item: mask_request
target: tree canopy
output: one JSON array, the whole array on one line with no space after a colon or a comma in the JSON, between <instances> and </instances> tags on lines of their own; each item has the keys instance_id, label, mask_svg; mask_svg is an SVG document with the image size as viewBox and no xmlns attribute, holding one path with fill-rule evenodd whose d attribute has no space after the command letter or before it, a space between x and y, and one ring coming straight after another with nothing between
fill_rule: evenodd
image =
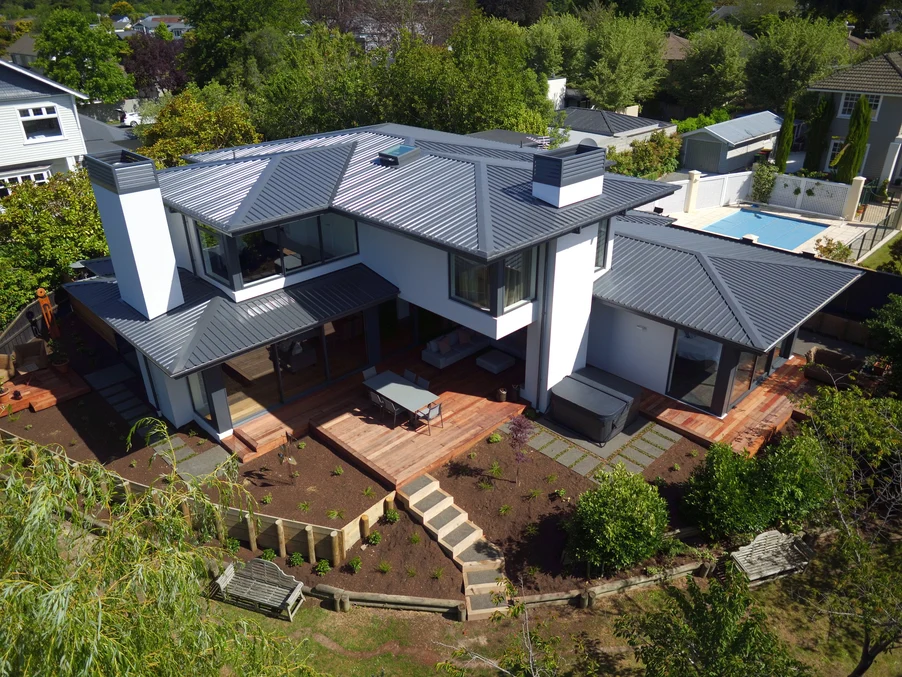
<instances>
[{"instance_id":1,"label":"tree canopy","mask_svg":"<svg viewBox=\"0 0 902 677\"><path fill-rule=\"evenodd\" d=\"M837 182L850 183L861 172L867 149L872 112L870 105L865 96L861 95L855 105L849 123L848 132L843 146L834 161Z\"/></svg>"},{"instance_id":2,"label":"tree canopy","mask_svg":"<svg viewBox=\"0 0 902 677\"><path fill-rule=\"evenodd\" d=\"M62 84L86 94L90 99L114 104L135 93L131 77L121 71L119 64L120 41L110 27L102 23L92 28L85 16L72 10L60 9L53 12L43 24L41 31L35 41L35 46L38 56L35 66L41 68L46 76Z\"/></svg>"},{"instance_id":3,"label":"tree canopy","mask_svg":"<svg viewBox=\"0 0 902 677\"><path fill-rule=\"evenodd\" d=\"M124 0L115 1L110 8L108 15L110 18L117 17L127 17L133 21L137 21L139 16L133 5Z\"/></svg>"},{"instance_id":4,"label":"tree canopy","mask_svg":"<svg viewBox=\"0 0 902 677\"><path fill-rule=\"evenodd\" d=\"M745 95L746 87L746 76L745 72L747 57L750 50L749 42L739 29L726 24L720 24L716 28L693 33L690 39L690 49L685 59L675 64L673 93L683 105L708 113L715 109L736 106Z\"/></svg>"},{"instance_id":5,"label":"tree canopy","mask_svg":"<svg viewBox=\"0 0 902 677\"><path fill-rule=\"evenodd\" d=\"M182 67L180 58L184 45L183 41L162 39L156 35L148 35L144 33L136 33L127 39L130 52L123 59L123 68L133 77L139 97L153 99L163 92L177 92L184 88L188 82L188 75Z\"/></svg>"},{"instance_id":6,"label":"tree canopy","mask_svg":"<svg viewBox=\"0 0 902 677\"><path fill-rule=\"evenodd\" d=\"M790 99L785 106L774 159L774 162L779 172L785 173L794 138L795 104L793 99Z\"/></svg>"}]
</instances>

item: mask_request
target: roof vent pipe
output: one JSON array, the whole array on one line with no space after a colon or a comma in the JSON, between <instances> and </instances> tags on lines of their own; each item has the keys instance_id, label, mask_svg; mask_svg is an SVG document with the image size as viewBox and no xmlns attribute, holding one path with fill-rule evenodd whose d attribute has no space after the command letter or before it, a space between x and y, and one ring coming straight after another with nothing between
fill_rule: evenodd
<instances>
[{"instance_id":1,"label":"roof vent pipe","mask_svg":"<svg viewBox=\"0 0 902 677\"><path fill-rule=\"evenodd\" d=\"M558 208L602 195L606 160L606 152L604 148L599 148L592 140L585 140L576 146L569 146L535 155L533 160L532 195Z\"/></svg>"}]
</instances>

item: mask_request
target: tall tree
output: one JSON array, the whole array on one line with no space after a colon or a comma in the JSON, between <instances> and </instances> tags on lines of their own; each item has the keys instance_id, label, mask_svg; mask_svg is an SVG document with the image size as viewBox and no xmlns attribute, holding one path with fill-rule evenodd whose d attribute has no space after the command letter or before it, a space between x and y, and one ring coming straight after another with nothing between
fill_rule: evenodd
<instances>
[{"instance_id":1,"label":"tall tree","mask_svg":"<svg viewBox=\"0 0 902 677\"><path fill-rule=\"evenodd\" d=\"M594 104L602 108L617 110L639 103L652 97L666 72L662 56L665 36L655 23L644 17L612 16L591 26L587 50L588 68L585 78L578 84Z\"/></svg>"},{"instance_id":2,"label":"tall tree","mask_svg":"<svg viewBox=\"0 0 902 677\"><path fill-rule=\"evenodd\" d=\"M668 29L682 35L688 35L706 29L709 24L714 5L711 0L671 0L669 4Z\"/></svg>"},{"instance_id":3,"label":"tall tree","mask_svg":"<svg viewBox=\"0 0 902 677\"><path fill-rule=\"evenodd\" d=\"M867 31L876 27L878 17L887 4L886 0L800 0L798 4L800 9L810 16L823 17L831 20L840 19L844 20L850 19L855 28L855 34L865 36Z\"/></svg>"},{"instance_id":4,"label":"tall tree","mask_svg":"<svg viewBox=\"0 0 902 677\"><path fill-rule=\"evenodd\" d=\"M775 164L779 172L785 173L794 137L795 105L792 98L786 104L782 122L779 134L775 156Z\"/></svg>"},{"instance_id":5,"label":"tall tree","mask_svg":"<svg viewBox=\"0 0 902 677\"><path fill-rule=\"evenodd\" d=\"M589 35L587 26L580 18L571 14L554 15L551 20L555 24L561 49L561 73L571 81L577 81L583 76L586 66L586 49Z\"/></svg>"},{"instance_id":6,"label":"tall tree","mask_svg":"<svg viewBox=\"0 0 902 677\"><path fill-rule=\"evenodd\" d=\"M737 10L736 17L742 29L757 36L763 32L770 23L787 17L793 14L796 6L795 0L738 0L735 4Z\"/></svg>"},{"instance_id":7,"label":"tall tree","mask_svg":"<svg viewBox=\"0 0 902 677\"><path fill-rule=\"evenodd\" d=\"M548 77L559 75L562 71L563 58L561 42L557 24L552 17L544 17L528 28L526 34L526 39L528 50L528 61L529 67L538 74Z\"/></svg>"},{"instance_id":8,"label":"tall tree","mask_svg":"<svg viewBox=\"0 0 902 677\"><path fill-rule=\"evenodd\" d=\"M166 42L170 42L174 40L174 36L166 23L161 21L157 26L154 31L154 36L161 40Z\"/></svg>"},{"instance_id":9,"label":"tall tree","mask_svg":"<svg viewBox=\"0 0 902 677\"><path fill-rule=\"evenodd\" d=\"M489 16L514 22L524 25L530 25L541 17L546 5L546 0L477 0L477 5Z\"/></svg>"},{"instance_id":10,"label":"tall tree","mask_svg":"<svg viewBox=\"0 0 902 677\"><path fill-rule=\"evenodd\" d=\"M842 148L834 161L837 180L844 183L849 183L861 172L867 149L872 111L866 97L862 95L856 103L849 122L849 130Z\"/></svg>"},{"instance_id":11,"label":"tall tree","mask_svg":"<svg viewBox=\"0 0 902 677\"><path fill-rule=\"evenodd\" d=\"M185 37L186 43L185 48L190 70L199 84L203 85L214 79L220 79L235 55L240 50L244 36L267 26L274 26L286 33L303 33L307 8L305 0L276 0L260 3L247 2L243 0L187 0L184 15L192 28Z\"/></svg>"},{"instance_id":12,"label":"tall tree","mask_svg":"<svg viewBox=\"0 0 902 677\"><path fill-rule=\"evenodd\" d=\"M116 103L134 94L132 79L119 68L119 55L120 43L110 26L102 23L94 27L90 26L87 17L72 10L60 9L53 12L43 24L35 43L38 58L34 65L43 70L47 77L86 94L90 99L110 103Z\"/></svg>"},{"instance_id":13,"label":"tall tree","mask_svg":"<svg viewBox=\"0 0 902 677\"><path fill-rule=\"evenodd\" d=\"M808 668L791 658L787 646L768 628L766 615L754 605L745 576L732 565L728 564L723 583L712 578L706 591L702 590L692 577L688 578L685 592L670 583L664 583L664 601L659 610L625 616L616 622L616 636L626 639L645 668L645 675L660 677L684 677L689 674L698 677L804 677L812 674Z\"/></svg>"},{"instance_id":14,"label":"tall tree","mask_svg":"<svg viewBox=\"0 0 902 677\"><path fill-rule=\"evenodd\" d=\"M154 35L136 33L128 38L129 53L124 57L122 62L125 72L133 76L139 97L144 98L156 98L162 92L177 92L184 88L189 79L181 64L181 56L184 45L183 41L176 40L166 41Z\"/></svg>"},{"instance_id":15,"label":"tall tree","mask_svg":"<svg viewBox=\"0 0 902 677\"><path fill-rule=\"evenodd\" d=\"M127 17L133 21L137 21L138 17L138 14L133 6L128 2L124 0L119 0L111 5L108 16L111 18L118 17Z\"/></svg>"},{"instance_id":16,"label":"tall tree","mask_svg":"<svg viewBox=\"0 0 902 677\"><path fill-rule=\"evenodd\" d=\"M849 54L846 30L842 22L830 22L824 19L810 20L799 18L790 19L774 22L757 41L747 63L748 88L751 98L761 106L776 109L786 101L803 93L812 82L828 74L837 66L847 62Z\"/></svg>"},{"instance_id":17,"label":"tall tree","mask_svg":"<svg viewBox=\"0 0 902 677\"><path fill-rule=\"evenodd\" d=\"M674 68L674 92L681 103L705 113L717 108L734 107L745 96L746 82L745 68L750 44L739 29L722 23L713 29L693 33L690 40L690 49L685 59L677 62Z\"/></svg>"},{"instance_id":18,"label":"tall tree","mask_svg":"<svg viewBox=\"0 0 902 677\"><path fill-rule=\"evenodd\" d=\"M4 55L10 45L31 29L32 22L27 20L15 21L11 30L4 26L0 26L0 56ZM0 14L0 22L5 18Z\"/></svg>"},{"instance_id":19,"label":"tall tree","mask_svg":"<svg viewBox=\"0 0 902 677\"><path fill-rule=\"evenodd\" d=\"M804 160L804 168L810 171L822 171L824 166L823 157L828 148L830 140L830 127L834 118L835 108L832 94L820 95L809 122L806 153Z\"/></svg>"},{"instance_id":20,"label":"tall tree","mask_svg":"<svg viewBox=\"0 0 902 677\"><path fill-rule=\"evenodd\" d=\"M891 31L882 34L879 37L868 40L852 52L852 58L854 62L859 63L888 53L902 51L902 32L896 31Z\"/></svg>"}]
</instances>

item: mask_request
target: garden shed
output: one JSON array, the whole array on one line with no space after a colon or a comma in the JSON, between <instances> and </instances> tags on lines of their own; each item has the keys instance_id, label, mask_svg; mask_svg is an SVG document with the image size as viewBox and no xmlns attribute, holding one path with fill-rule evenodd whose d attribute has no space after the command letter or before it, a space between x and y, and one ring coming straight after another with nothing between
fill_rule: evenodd
<instances>
[{"instance_id":1,"label":"garden shed","mask_svg":"<svg viewBox=\"0 0 902 677\"><path fill-rule=\"evenodd\" d=\"M683 134L682 163L684 168L709 173L728 173L743 169L751 164L760 151L773 148L783 119L769 110L715 124Z\"/></svg>"}]
</instances>

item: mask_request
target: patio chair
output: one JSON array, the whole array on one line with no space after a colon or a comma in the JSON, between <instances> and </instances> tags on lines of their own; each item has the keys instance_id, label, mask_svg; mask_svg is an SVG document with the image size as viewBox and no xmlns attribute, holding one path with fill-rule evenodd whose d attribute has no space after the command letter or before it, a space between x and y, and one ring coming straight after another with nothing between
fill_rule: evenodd
<instances>
[{"instance_id":1,"label":"patio chair","mask_svg":"<svg viewBox=\"0 0 902 677\"><path fill-rule=\"evenodd\" d=\"M375 366L367 368L363 372L363 380L365 381L377 375L377 370Z\"/></svg>"},{"instance_id":2,"label":"patio chair","mask_svg":"<svg viewBox=\"0 0 902 677\"><path fill-rule=\"evenodd\" d=\"M440 421L440 427L443 427L442 403L438 402L422 410L416 411L416 416L418 420L426 421L427 427L427 432L431 437L431 422L438 418Z\"/></svg>"},{"instance_id":3,"label":"patio chair","mask_svg":"<svg viewBox=\"0 0 902 677\"><path fill-rule=\"evenodd\" d=\"M369 391L369 395L371 403L381 410L383 410L384 406L384 401L380 395L373 391Z\"/></svg>"},{"instance_id":4,"label":"patio chair","mask_svg":"<svg viewBox=\"0 0 902 677\"><path fill-rule=\"evenodd\" d=\"M417 377L415 382L419 386L423 388L428 390L430 386L430 381L422 377Z\"/></svg>"},{"instance_id":5,"label":"patio chair","mask_svg":"<svg viewBox=\"0 0 902 677\"><path fill-rule=\"evenodd\" d=\"M407 413L403 408L398 405L390 400L386 399L383 399L383 412L386 412L392 414L393 420L393 428L397 423L397 415Z\"/></svg>"},{"instance_id":6,"label":"patio chair","mask_svg":"<svg viewBox=\"0 0 902 677\"><path fill-rule=\"evenodd\" d=\"M403 375L405 379L412 382L412 383L416 383L417 378L415 373L409 369L405 369Z\"/></svg>"}]
</instances>

